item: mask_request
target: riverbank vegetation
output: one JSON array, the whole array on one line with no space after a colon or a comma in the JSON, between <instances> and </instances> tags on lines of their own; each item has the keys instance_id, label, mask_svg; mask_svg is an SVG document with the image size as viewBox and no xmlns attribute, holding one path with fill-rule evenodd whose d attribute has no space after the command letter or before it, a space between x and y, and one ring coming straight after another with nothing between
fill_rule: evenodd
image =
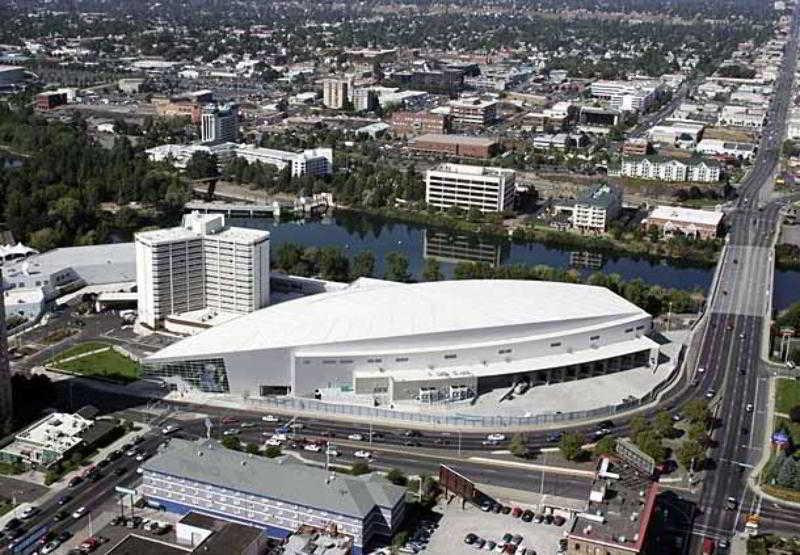
<instances>
[{"instance_id":1,"label":"riverbank vegetation","mask_svg":"<svg viewBox=\"0 0 800 555\"><path fill-rule=\"evenodd\" d=\"M26 108L11 109L4 105L0 109L0 144L9 145L16 151L27 153L19 167L0 168L0 203L2 218L17 239L41 251L61 246L106 243L114 230L146 226L140 213L128 208L112 211L102 211L102 203L108 202L120 207L132 202L142 202L168 212L180 212L188 196L186 186L170 166L150 162L142 152L136 149L124 138L117 138L112 148L104 149L87 134L86 122L78 117L70 123L47 120Z\"/></svg>"},{"instance_id":2,"label":"riverbank vegetation","mask_svg":"<svg viewBox=\"0 0 800 555\"><path fill-rule=\"evenodd\" d=\"M519 265L493 267L489 263L473 262L459 262L454 269L453 279L507 279L553 281L571 283L581 283L607 288L654 315L660 314L670 310L675 313L697 311L703 299L702 293L650 285L639 279L625 281L617 274L593 273L585 278L574 270L542 265L531 266ZM350 259L341 248L332 246L320 247L307 247L294 243L285 243L276 249L273 266L288 273L307 277L314 276L333 281L349 281L362 277L375 277L375 255L370 251L362 251ZM410 282L414 280L409 270L409 260L404 254L392 251L385 255L383 278L392 281ZM421 276L424 281L435 281L443 277L438 261L428 258Z\"/></svg>"}]
</instances>

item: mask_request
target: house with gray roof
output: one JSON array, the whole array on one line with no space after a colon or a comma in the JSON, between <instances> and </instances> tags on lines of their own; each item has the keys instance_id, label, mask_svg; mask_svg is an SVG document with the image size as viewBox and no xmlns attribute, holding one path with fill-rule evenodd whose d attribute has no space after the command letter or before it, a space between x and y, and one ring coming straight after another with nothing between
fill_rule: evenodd
<instances>
[{"instance_id":1,"label":"house with gray roof","mask_svg":"<svg viewBox=\"0 0 800 555\"><path fill-rule=\"evenodd\" d=\"M191 511L263 528L269 537L284 538L304 525L336 530L353 538L353 554L361 555L366 547L388 541L402 522L405 509L405 488L393 485L380 475L370 474L354 477L304 465L288 457L270 459L224 448L212 440L190 441L173 438L165 449L142 466L143 478L140 492L151 506L157 506L174 513L185 514Z\"/></svg>"}]
</instances>

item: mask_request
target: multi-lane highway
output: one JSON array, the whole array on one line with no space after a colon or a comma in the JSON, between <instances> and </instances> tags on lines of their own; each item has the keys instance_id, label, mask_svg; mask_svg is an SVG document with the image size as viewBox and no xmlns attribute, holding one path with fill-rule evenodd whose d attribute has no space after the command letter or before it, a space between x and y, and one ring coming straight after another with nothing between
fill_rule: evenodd
<instances>
[{"instance_id":1,"label":"multi-lane highway","mask_svg":"<svg viewBox=\"0 0 800 555\"><path fill-rule=\"evenodd\" d=\"M730 226L726 251L720 262L719 284L707 307L710 312L702 342L699 366L705 369L704 385L714 397L714 407L719 425L712 436L717 446L710 455L715 467L706 473L699 499L699 511L694 523L694 541L690 545L690 552L699 552L703 536L723 542L744 529L744 521L748 514L761 512L764 516L762 527L790 531L798 522L797 514L774 505L767 509L747 486L747 475L761 459L767 421L767 375L761 361L763 327L769 323L771 302L773 255L772 243L779 219L780 202L770 202L769 194L782 143L788 110L791 105L793 80L797 59L798 14L795 10L791 35L775 86L774 99L769 110L769 120L763 131L759 151L750 173L741 184L737 204L728 219Z\"/></svg>"}]
</instances>

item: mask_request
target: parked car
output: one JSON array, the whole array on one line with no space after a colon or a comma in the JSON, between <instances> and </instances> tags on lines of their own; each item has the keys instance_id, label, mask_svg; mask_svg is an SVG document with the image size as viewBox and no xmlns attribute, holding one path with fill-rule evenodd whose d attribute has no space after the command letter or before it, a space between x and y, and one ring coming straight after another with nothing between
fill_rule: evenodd
<instances>
[{"instance_id":1,"label":"parked car","mask_svg":"<svg viewBox=\"0 0 800 555\"><path fill-rule=\"evenodd\" d=\"M544 520L544 516L541 514L535 514L533 518L533 521L536 523L542 523Z\"/></svg>"},{"instance_id":2,"label":"parked car","mask_svg":"<svg viewBox=\"0 0 800 555\"><path fill-rule=\"evenodd\" d=\"M220 421L224 424L232 424L237 423L240 421L238 419L232 416L226 416Z\"/></svg>"},{"instance_id":3,"label":"parked car","mask_svg":"<svg viewBox=\"0 0 800 555\"><path fill-rule=\"evenodd\" d=\"M465 537L464 539L464 543L469 544L473 544L478 538L476 534L472 533L468 533Z\"/></svg>"},{"instance_id":4,"label":"parked car","mask_svg":"<svg viewBox=\"0 0 800 555\"><path fill-rule=\"evenodd\" d=\"M162 434L164 435L168 435L173 433L179 430L179 426L170 425L168 425L162 429Z\"/></svg>"},{"instance_id":5,"label":"parked car","mask_svg":"<svg viewBox=\"0 0 800 555\"><path fill-rule=\"evenodd\" d=\"M59 505L63 505L67 503L72 500L72 496L70 495L64 495L60 497L59 496L58 501L57 501Z\"/></svg>"},{"instance_id":6,"label":"parked car","mask_svg":"<svg viewBox=\"0 0 800 555\"><path fill-rule=\"evenodd\" d=\"M504 543L510 543L513 537L511 533L505 533L502 538L502 539Z\"/></svg>"},{"instance_id":7,"label":"parked car","mask_svg":"<svg viewBox=\"0 0 800 555\"><path fill-rule=\"evenodd\" d=\"M521 518L524 522L530 522L533 520L534 516L533 512L530 509L523 511Z\"/></svg>"},{"instance_id":8,"label":"parked car","mask_svg":"<svg viewBox=\"0 0 800 555\"><path fill-rule=\"evenodd\" d=\"M45 544L39 551L39 553L45 555L53 552L62 544L56 539L54 539Z\"/></svg>"},{"instance_id":9,"label":"parked car","mask_svg":"<svg viewBox=\"0 0 800 555\"><path fill-rule=\"evenodd\" d=\"M225 436L235 436L239 434L241 430L233 428L232 428L224 431L223 434Z\"/></svg>"},{"instance_id":10,"label":"parked car","mask_svg":"<svg viewBox=\"0 0 800 555\"><path fill-rule=\"evenodd\" d=\"M513 518L517 518L521 517L523 513L522 509L518 507L514 507L511 513Z\"/></svg>"},{"instance_id":11,"label":"parked car","mask_svg":"<svg viewBox=\"0 0 800 555\"><path fill-rule=\"evenodd\" d=\"M495 541L489 540L486 545L486 547L489 551L494 550L497 544L496 543Z\"/></svg>"},{"instance_id":12,"label":"parked car","mask_svg":"<svg viewBox=\"0 0 800 555\"><path fill-rule=\"evenodd\" d=\"M27 507L20 513L21 518L24 519L28 519L32 517L37 514L39 510L37 506L32 505Z\"/></svg>"},{"instance_id":13,"label":"parked car","mask_svg":"<svg viewBox=\"0 0 800 555\"><path fill-rule=\"evenodd\" d=\"M473 545L478 549L482 549L486 544L486 540L482 538L478 537Z\"/></svg>"},{"instance_id":14,"label":"parked car","mask_svg":"<svg viewBox=\"0 0 800 555\"><path fill-rule=\"evenodd\" d=\"M262 421L267 422L278 422L279 420L278 418L273 415L266 415L261 417Z\"/></svg>"},{"instance_id":15,"label":"parked car","mask_svg":"<svg viewBox=\"0 0 800 555\"><path fill-rule=\"evenodd\" d=\"M365 450L359 450L354 453L354 457L358 458L367 459L371 458L371 456L372 456L370 452Z\"/></svg>"},{"instance_id":16,"label":"parked car","mask_svg":"<svg viewBox=\"0 0 800 555\"><path fill-rule=\"evenodd\" d=\"M315 452L319 452L322 449L320 445L315 443L309 443L304 446L304 450Z\"/></svg>"},{"instance_id":17,"label":"parked car","mask_svg":"<svg viewBox=\"0 0 800 555\"><path fill-rule=\"evenodd\" d=\"M512 510L510 506L505 506L505 504L502 508L501 512L506 515L512 512L510 511Z\"/></svg>"},{"instance_id":18,"label":"parked car","mask_svg":"<svg viewBox=\"0 0 800 555\"><path fill-rule=\"evenodd\" d=\"M282 442L274 437L271 437L265 441L265 445L268 446L279 446L283 443Z\"/></svg>"},{"instance_id":19,"label":"parked car","mask_svg":"<svg viewBox=\"0 0 800 555\"><path fill-rule=\"evenodd\" d=\"M487 440L492 441L498 442L503 441L507 438L504 434L496 433L492 433L487 436Z\"/></svg>"},{"instance_id":20,"label":"parked car","mask_svg":"<svg viewBox=\"0 0 800 555\"><path fill-rule=\"evenodd\" d=\"M84 480L79 476L73 476L69 481L67 485L71 488L76 486L82 482Z\"/></svg>"},{"instance_id":21,"label":"parked car","mask_svg":"<svg viewBox=\"0 0 800 555\"><path fill-rule=\"evenodd\" d=\"M546 437L546 441L550 443L552 443L560 441L561 439L562 434L559 432L550 432Z\"/></svg>"},{"instance_id":22,"label":"parked car","mask_svg":"<svg viewBox=\"0 0 800 555\"><path fill-rule=\"evenodd\" d=\"M502 505L498 504L499 503L494 503L492 507L492 512L496 514L498 514L500 513L502 509Z\"/></svg>"},{"instance_id":23,"label":"parked car","mask_svg":"<svg viewBox=\"0 0 800 555\"><path fill-rule=\"evenodd\" d=\"M492 507L492 503L489 501L484 501L481 505L481 510L485 512L487 512L491 511Z\"/></svg>"},{"instance_id":24,"label":"parked car","mask_svg":"<svg viewBox=\"0 0 800 555\"><path fill-rule=\"evenodd\" d=\"M102 544L99 538L92 536L83 541L79 546L79 550L84 553L88 553L93 551Z\"/></svg>"},{"instance_id":25,"label":"parked car","mask_svg":"<svg viewBox=\"0 0 800 555\"><path fill-rule=\"evenodd\" d=\"M553 524L557 526L562 526L566 521L566 520L563 516L557 515L555 515L553 520Z\"/></svg>"}]
</instances>

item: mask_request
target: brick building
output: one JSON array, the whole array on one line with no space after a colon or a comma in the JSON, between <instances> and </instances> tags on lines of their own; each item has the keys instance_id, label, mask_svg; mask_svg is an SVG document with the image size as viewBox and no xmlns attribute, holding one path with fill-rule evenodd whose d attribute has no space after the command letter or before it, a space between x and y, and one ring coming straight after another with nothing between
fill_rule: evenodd
<instances>
[{"instance_id":1,"label":"brick building","mask_svg":"<svg viewBox=\"0 0 800 555\"><path fill-rule=\"evenodd\" d=\"M494 139L490 138L459 135L426 134L417 138L410 147L417 152L436 154L444 154L456 157L473 158L491 158L499 151L499 143Z\"/></svg>"},{"instance_id":2,"label":"brick building","mask_svg":"<svg viewBox=\"0 0 800 555\"><path fill-rule=\"evenodd\" d=\"M425 112L397 111L392 114L391 119L392 132L397 135L428 134L447 134L450 130L450 115Z\"/></svg>"},{"instance_id":3,"label":"brick building","mask_svg":"<svg viewBox=\"0 0 800 555\"><path fill-rule=\"evenodd\" d=\"M64 92L44 92L37 95L36 98L35 107L37 111L48 111L63 105L67 105L67 94Z\"/></svg>"}]
</instances>

